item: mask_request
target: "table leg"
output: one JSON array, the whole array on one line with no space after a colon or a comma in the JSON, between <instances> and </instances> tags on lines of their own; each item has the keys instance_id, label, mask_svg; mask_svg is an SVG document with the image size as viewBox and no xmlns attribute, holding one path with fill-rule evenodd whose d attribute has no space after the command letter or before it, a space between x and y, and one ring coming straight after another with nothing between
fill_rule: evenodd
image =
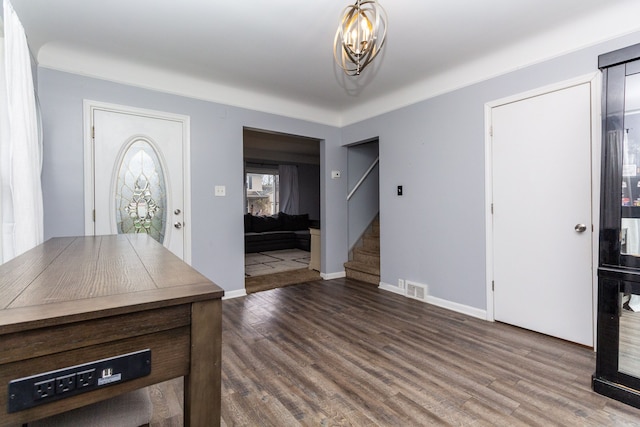
<instances>
[{"instance_id":1,"label":"table leg","mask_svg":"<svg viewBox=\"0 0 640 427\"><path fill-rule=\"evenodd\" d=\"M221 299L192 303L190 374L184 378L184 414L185 426L220 426L221 398L221 347L222 313Z\"/></svg>"}]
</instances>

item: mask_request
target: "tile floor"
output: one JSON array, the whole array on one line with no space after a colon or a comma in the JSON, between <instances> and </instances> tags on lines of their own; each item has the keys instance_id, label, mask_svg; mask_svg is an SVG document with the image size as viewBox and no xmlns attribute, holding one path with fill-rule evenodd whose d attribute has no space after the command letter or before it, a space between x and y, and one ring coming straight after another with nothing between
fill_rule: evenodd
<instances>
[{"instance_id":1,"label":"tile floor","mask_svg":"<svg viewBox=\"0 0 640 427\"><path fill-rule=\"evenodd\" d=\"M245 254L245 277L257 276L299 269L308 267L310 259L310 253L299 249L287 249L282 250Z\"/></svg>"}]
</instances>

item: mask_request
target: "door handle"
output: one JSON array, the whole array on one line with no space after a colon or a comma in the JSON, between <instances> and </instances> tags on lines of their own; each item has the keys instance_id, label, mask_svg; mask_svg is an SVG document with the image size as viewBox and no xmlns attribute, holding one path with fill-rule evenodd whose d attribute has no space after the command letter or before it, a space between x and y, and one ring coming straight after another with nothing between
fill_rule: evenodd
<instances>
[{"instance_id":1,"label":"door handle","mask_svg":"<svg viewBox=\"0 0 640 427\"><path fill-rule=\"evenodd\" d=\"M182 227L182 223L180 222L176 222L175 224L174 222L174 227L177 229L181 229Z\"/></svg>"},{"instance_id":2,"label":"door handle","mask_svg":"<svg viewBox=\"0 0 640 427\"><path fill-rule=\"evenodd\" d=\"M582 233L582 232L586 231L587 227L585 224L576 224L574 228L576 232Z\"/></svg>"}]
</instances>

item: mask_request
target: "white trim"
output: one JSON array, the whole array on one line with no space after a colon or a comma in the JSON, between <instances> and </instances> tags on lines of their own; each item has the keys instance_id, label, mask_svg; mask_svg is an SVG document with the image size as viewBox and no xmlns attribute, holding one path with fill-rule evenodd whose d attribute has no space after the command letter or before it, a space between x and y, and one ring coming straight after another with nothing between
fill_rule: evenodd
<instances>
[{"instance_id":1,"label":"white trim","mask_svg":"<svg viewBox=\"0 0 640 427\"><path fill-rule=\"evenodd\" d=\"M183 253L183 260L190 265L192 255L191 248L191 183L190 154L190 117L183 115L102 102L84 99L83 104L84 146L84 200L85 222L85 235L94 235L95 230L93 218L94 202L94 154L92 134L94 110L100 110L128 114L133 114L151 118L181 122L183 131L183 189L184 207L183 211L185 228L183 227L184 236Z\"/></svg>"},{"instance_id":2,"label":"white trim","mask_svg":"<svg viewBox=\"0 0 640 427\"><path fill-rule=\"evenodd\" d=\"M485 208L485 231L486 275L485 279L486 293L486 320L490 321L494 321L494 313L493 288L492 284L493 278L493 227L491 207L493 199L492 190L493 177L492 174L492 129L492 108L494 107L490 102L485 105Z\"/></svg>"},{"instance_id":3,"label":"white trim","mask_svg":"<svg viewBox=\"0 0 640 427\"><path fill-rule=\"evenodd\" d=\"M405 291L397 286L389 284L382 282L380 282L379 287L379 289L383 290L400 295L405 296Z\"/></svg>"},{"instance_id":4,"label":"white trim","mask_svg":"<svg viewBox=\"0 0 640 427\"><path fill-rule=\"evenodd\" d=\"M399 295L414 300L440 307L452 311L466 315L483 320L487 320L487 311L473 307L450 301L427 295L424 300L421 300L407 297L403 289L401 289L397 286L391 285L386 283L380 282L379 289Z\"/></svg>"},{"instance_id":5,"label":"white trim","mask_svg":"<svg viewBox=\"0 0 640 427\"><path fill-rule=\"evenodd\" d=\"M484 310L462 304L446 300L431 296L427 296L425 302L439 307L463 314L476 318L483 320L487 320L487 312Z\"/></svg>"},{"instance_id":6,"label":"white trim","mask_svg":"<svg viewBox=\"0 0 640 427\"><path fill-rule=\"evenodd\" d=\"M344 271L340 271L342 272L326 273L320 273L320 277L321 276L323 280L330 280L335 279L342 278L346 277L346 272Z\"/></svg>"},{"instance_id":7,"label":"white trim","mask_svg":"<svg viewBox=\"0 0 640 427\"><path fill-rule=\"evenodd\" d=\"M242 297L247 295L246 290L247 289L238 289L240 290L226 291L223 297L222 296L222 300L232 299Z\"/></svg>"},{"instance_id":8,"label":"white trim","mask_svg":"<svg viewBox=\"0 0 640 427\"><path fill-rule=\"evenodd\" d=\"M591 176L592 223L593 227L592 240L592 257L593 321L592 327L595 347L597 331L597 276L598 254L599 218L600 170L601 126L601 110L600 95L601 73L595 72L500 99L485 103L485 197L486 263L486 320L494 321L494 306L492 284L494 274L493 267L493 224L491 211L492 197L492 148L491 133L492 119L491 114L493 108L510 103L583 84L590 84L591 98Z\"/></svg>"},{"instance_id":9,"label":"white trim","mask_svg":"<svg viewBox=\"0 0 640 427\"><path fill-rule=\"evenodd\" d=\"M593 291L592 297L593 307L593 350L597 351L597 325L598 279L599 249L600 221L601 160L602 142L602 126L601 103L602 73L598 72L595 76L591 83L592 125L592 136L591 140L592 158L592 222L593 227L592 240L592 269Z\"/></svg>"}]
</instances>

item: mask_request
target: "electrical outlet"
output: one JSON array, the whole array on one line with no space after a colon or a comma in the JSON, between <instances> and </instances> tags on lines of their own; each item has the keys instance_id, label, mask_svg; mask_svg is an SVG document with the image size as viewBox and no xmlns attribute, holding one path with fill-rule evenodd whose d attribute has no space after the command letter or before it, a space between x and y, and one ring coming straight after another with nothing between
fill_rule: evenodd
<instances>
[{"instance_id":1,"label":"electrical outlet","mask_svg":"<svg viewBox=\"0 0 640 427\"><path fill-rule=\"evenodd\" d=\"M12 413L36 406L53 402L117 383L128 381L151 374L151 349L146 349L138 351L68 367L16 379L9 381L8 390L9 395L7 412ZM4 420L0 414L0 424Z\"/></svg>"},{"instance_id":2,"label":"electrical outlet","mask_svg":"<svg viewBox=\"0 0 640 427\"><path fill-rule=\"evenodd\" d=\"M76 373L76 384L77 388L81 388L88 387L94 385L96 381L95 376L95 369L91 369L83 371Z\"/></svg>"},{"instance_id":3,"label":"electrical outlet","mask_svg":"<svg viewBox=\"0 0 640 427\"><path fill-rule=\"evenodd\" d=\"M76 387L76 374L70 374L62 376L56 378L55 393L58 394L62 394L74 390Z\"/></svg>"},{"instance_id":4,"label":"electrical outlet","mask_svg":"<svg viewBox=\"0 0 640 427\"><path fill-rule=\"evenodd\" d=\"M46 398L55 395L56 380L53 378L47 380L41 381L34 384L34 400L38 400Z\"/></svg>"}]
</instances>

